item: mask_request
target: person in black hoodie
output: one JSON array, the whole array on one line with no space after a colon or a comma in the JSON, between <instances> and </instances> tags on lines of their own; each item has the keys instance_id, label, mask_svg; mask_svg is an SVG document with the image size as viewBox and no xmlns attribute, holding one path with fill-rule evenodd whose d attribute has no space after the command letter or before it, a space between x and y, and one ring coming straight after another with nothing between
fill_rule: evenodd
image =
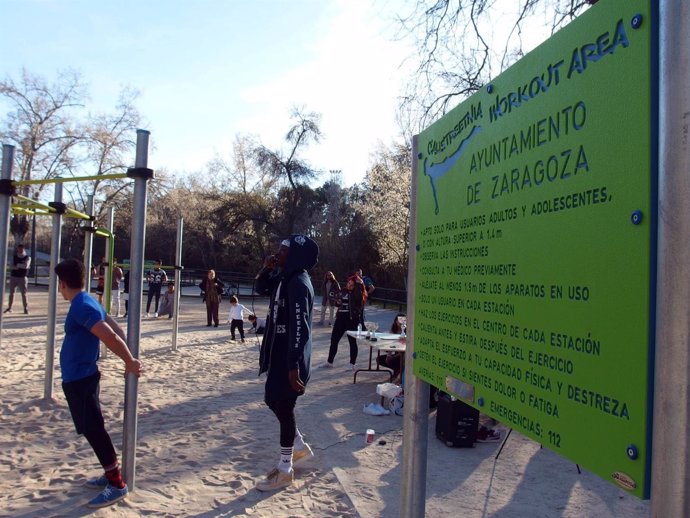
<instances>
[{"instance_id":1,"label":"person in black hoodie","mask_svg":"<svg viewBox=\"0 0 690 518\"><path fill-rule=\"evenodd\" d=\"M283 240L277 254L266 259L263 267L256 277L255 288L258 294L270 296L269 313L260 353L260 374L267 372L265 388L265 403L274 412L280 424L280 459L276 468L270 471L264 480L257 483L256 488L261 491L269 491L289 486L294 480L293 466L314 457L311 448L305 442L296 424L294 408L298 397L304 394L310 376L312 343L311 334L314 291L307 271L317 265L319 246L311 239L302 235L292 235L289 239Z\"/></svg>"},{"instance_id":2,"label":"person in black hoodie","mask_svg":"<svg viewBox=\"0 0 690 518\"><path fill-rule=\"evenodd\" d=\"M13 259L13 267L10 276L9 297L8 306L3 313L11 313L14 295L18 287L22 297L24 314L28 314L28 302L27 298L28 280L28 273L31 262L31 257L25 251L23 244L18 244Z\"/></svg>"}]
</instances>

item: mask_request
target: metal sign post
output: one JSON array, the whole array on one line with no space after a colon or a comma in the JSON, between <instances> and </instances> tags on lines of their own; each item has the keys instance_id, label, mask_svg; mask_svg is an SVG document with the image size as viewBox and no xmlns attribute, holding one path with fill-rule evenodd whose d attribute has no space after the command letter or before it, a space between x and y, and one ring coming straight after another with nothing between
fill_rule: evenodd
<instances>
[{"instance_id":1,"label":"metal sign post","mask_svg":"<svg viewBox=\"0 0 690 518\"><path fill-rule=\"evenodd\" d=\"M412 152L413 156L413 164L411 185L409 245L407 320L408 324L405 370L405 387L406 407L403 417L403 457L402 464L400 517L405 518L425 518L425 509L428 436L429 392L429 384L413 375L414 341L415 290L416 240L416 180L418 172L417 159L418 137L414 135Z\"/></svg>"},{"instance_id":2,"label":"metal sign post","mask_svg":"<svg viewBox=\"0 0 690 518\"><path fill-rule=\"evenodd\" d=\"M659 4L660 13L659 20L659 190L656 354L652 462L652 518L690 516L690 464L688 443L690 426L690 288L690 155L690 4L680 0L662 0Z\"/></svg>"}]
</instances>

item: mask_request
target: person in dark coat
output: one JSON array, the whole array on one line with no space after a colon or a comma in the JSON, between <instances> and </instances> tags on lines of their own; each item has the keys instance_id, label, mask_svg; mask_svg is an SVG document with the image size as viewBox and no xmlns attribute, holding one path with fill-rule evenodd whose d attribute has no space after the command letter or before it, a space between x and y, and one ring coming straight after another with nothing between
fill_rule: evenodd
<instances>
[{"instance_id":1,"label":"person in dark coat","mask_svg":"<svg viewBox=\"0 0 690 518\"><path fill-rule=\"evenodd\" d=\"M219 280L216 276L215 270L212 269L207 271L207 278L202 281L199 285L200 289L205 293L204 298L207 310L207 327L209 327L213 324L217 328L219 324L219 308L222 292L225 284Z\"/></svg>"},{"instance_id":2,"label":"person in dark coat","mask_svg":"<svg viewBox=\"0 0 690 518\"><path fill-rule=\"evenodd\" d=\"M266 259L263 267L256 278L256 293L270 296L269 312L260 354L260 374L267 372L265 388L265 403L274 412L280 424L280 459L276 468L270 471L264 480L257 483L256 488L261 491L269 491L289 486L294 480L293 466L314 457L311 448L305 443L296 423L294 408L298 397L304 394L310 377L312 344L311 336L314 290L307 271L318 263L318 245L308 237L301 235L294 235L281 242L278 253Z\"/></svg>"}]
</instances>

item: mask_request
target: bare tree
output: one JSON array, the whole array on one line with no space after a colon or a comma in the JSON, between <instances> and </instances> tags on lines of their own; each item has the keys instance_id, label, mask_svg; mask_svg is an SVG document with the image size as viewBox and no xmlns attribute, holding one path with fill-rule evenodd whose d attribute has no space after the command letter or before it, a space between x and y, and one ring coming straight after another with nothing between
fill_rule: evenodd
<instances>
[{"instance_id":1,"label":"bare tree","mask_svg":"<svg viewBox=\"0 0 690 518\"><path fill-rule=\"evenodd\" d=\"M389 148L380 143L373 156L373 163L366 176L364 195L358 207L359 211L363 214L372 233L379 253L379 267L393 273L390 277L402 286L406 284L406 271L407 273L410 214L411 148L405 143L395 143Z\"/></svg>"},{"instance_id":2,"label":"bare tree","mask_svg":"<svg viewBox=\"0 0 690 518\"><path fill-rule=\"evenodd\" d=\"M46 179L53 178L67 172L73 167L75 158L73 152L74 148L83 137L75 117L75 109L83 107L85 99L85 88L78 73L71 71L60 72L55 83L49 86L43 78L30 74L27 70L22 70L21 79L16 83L10 77L0 83L0 96L6 100L10 108L3 122L0 132L3 142L12 143L18 147L15 155L18 166L18 180ZM24 215L14 215L9 225L16 242L22 241L29 228L28 218ZM45 185L29 185L19 187L18 193L28 197L39 196Z\"/></svg>"},{"instance_id":3,"label":"bare tree","mask_svg":"<svg viewBox=\"0 0 690 518\"><path fill-rule=\"evenodd\" d=\"M402 37L413 37L418 54L412 58L417 65L402 97L399 114L401 125L415 134L443 115L511 65L539 42L538 38L526 38L535 34L544 38L565 25L595 0L417 0L412 13L399 17Z\"/></svg>"},{"instance_id":4,"label":"bare tree","mask_svg":"<svg viewBox=\"0 0 690 518\"><path fill-rule=\"evenodd\" d=\"M60 176L67 177L94 176L126 171L132 163L132 153L135 147L134 135L141 118L134 104L139 92L126 88L122 90L116 108L112 113L84 114L87 91L79 74L73 71L59 72L56 81L49 85L46 80L23 69L20 82L9 78L0 83L0 98L6 99L10 109L3 121L0 132L3 140L17 145L17 180L44 180ZM132 182L107 179L65 185L65 198L79 210L84 210L87 195L97 193L97 216ZM11 230L16 241L22 240L30 228L26 215L13 215L11 222ZM39 198L45 188L44 184L19 186L18 193L25 196ZM79 221L71 221L64 242L69 247L79 233Z\"/></svg>"},{"instance_id":5,"label":"bare tree","mask_svg":"<svg viewBox=\"0 0 690 518\"><path fill-rule=\"evenodd\" d=\"M136 90L124 88L121 92L114 112L90 114L82 127L82 139L74 154L78 159L68 173L76 179L83 175L99 176L126 172L128 167L133 166L136 130L141 121L141 117L134 104L139 94ZM110 207L126 207L125 199L131 192L132 182L126 179L102 179L65 184L66 195L77 210L86 211L87 199L89 195L94 196L96 226L106 226L106 210ZM65 233L65 243L80 246L82 234L81 230L82 220L72 220ZM116 214L116 219L129 218L130 214L118 214L119 210ZM150 183L155 185L158 180Z\"/></svg>"},{"instance_id":6,"label":"bare tree","mask_svg":"<svg viewBox=\"0 0 690 518\"><path fill-rule=\"evenodd\" d=\"M241 192L245 193L256 192L266 192L274 189L279 181L272 170L258 167L254 159L255 149L260 148L256 136L250 135L236 135L231 156L226 158L218 154L208 163L207 168L208 173L206 182L209 186L213 186L218 192Z\"/></svg>"}]
</instances>

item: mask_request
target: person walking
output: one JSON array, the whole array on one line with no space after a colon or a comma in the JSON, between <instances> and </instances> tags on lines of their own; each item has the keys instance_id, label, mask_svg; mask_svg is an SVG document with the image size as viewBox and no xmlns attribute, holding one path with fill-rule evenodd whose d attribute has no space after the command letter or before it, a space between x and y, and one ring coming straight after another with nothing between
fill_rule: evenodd
<instances>
[{"instance_id":1,"label":"person walking","mask_svg":"<svg viewBox=\"0 0 690 518\"><path fill-rule=\"evenodd\" d=\"M307 271L315 266L318 260L318 245L311 239L302 235L293 235L288 239L282 241L277 254L266 259L263 267L256 277L256 293L270 296L269 312L266 330L261 343L259 374L267 373L264 401L277 418L280 426L280 456L276 467L268 472L265 478L255 485L258 491L269 491L283 488L292 484L294 480L293 466L308 461L314 454L298 429L295 416L295 406L298 397L304 394L310 377L312 342L311 334L314 291Z\"/></svg>"},{"instance_id":2,"label":"person walking","mask_svg":"<svg viewBox=\"0 0 690 518\"><path fill-rule=\"evenodd\" d=\"M239 303L238 299L234 294L230 298L230 309L229 318L231 326L231 340L235 341L235 334L236 330L239 331L240 338L242 343L245 342L243 324L243 312L252 313L249 309Z\"/></svg>"},{"instance_id":3,"label":"person walking","mask_svg":"<svg viewBox=\"0 0 690 518\"><path fill-rule=\"evenodd\" d=\"M165 271L161 269L161 260L154 261L154 267L147 272L148 289L146 313L146 318L150 317L150 308L152 300L155 298L154 315L155 319L158 315L158 309L161 290L163 283L167 283L167 275Z\"/></svg>"},{"instance_id":4,"label":"person walking","mask_svg":"<svg viewBox=\"0 0 690 518\"><path fill-rule=\"evenodd\" d=\"M28 301L27 297L28 283L28 273L31 263L31 257L25 251L23 244L18 244L13 259L13 267L10 274L9 296L8 305L4 312L11 313L15 293L18 288L23 301L24 314L28 314Z\"/></svg>"},{"instance_id":5,"label":"person walking","mask_svg":"<svg viewBox=\"0 0 690 518\"><path fill-rule=\"evenodd\" d=\"M209 327L213 324L217 328L219 324L219 308L222 291L224 287L224 283L217 279L215 271L212 269L207 271L207 278L202 281L199 285L200 289L205 293L204 299L206 304L207 312L207 327Z\"/></svg>"},{"instance_id":6,"label":"person walking","mask_svg":"<svg viewBox=\"0 0 690 518\"><path fill-rule=\"evenodd\" d=\"M341 290L336 298L336 304L338 308L336 315L336 319L332 331L329 352L327 361L321 366L324 368L332 368L334 360L338 350L338 344L344 334L348 331L352 331L357 330L359 325L363 326L362 315L364 303L367 301L367 294L362 278L355 274L348 278L345 288ZM348 369L356 371L356 361L358 354L358 347L356 339L348 335L347 336L350 348L350 363Z\"/></svg>"},{"instance_id":7,"label":"person walking","mask_svg":"<svg viewBox=\"0 0 690 518\"><path fill-rule=\"evenodd\" d=\"M325 325L326 308L329 312L328 325L331 326L333 321L334 312L336 308L335 301L336 295L341 289L341 288L332 271L328 271L325 275L322 287L321 314L319 325Z\"/></svg>"},{"instance_id":8,"label":"person walking","mask_svg":"<svg viewBox=\"0 0 690 518\"><path fill-rule=\"evenodd\" d=\"M101 305L90 295L84 291L85 269L84 264L75 259L66 259L54 267L58 278L58 289L64 299L71 303L65 320L65 335L60 354L60 362L63 390L77 433L85 436L95 453L104 471L103 475L88 481L86 485L93 488L103 488L102 492L88 503L88 507L97 508L111 505L127 496L129 490L123 479L117 455L111 439L106 429L99 399L99 388L100 375L98 363L101 341L125 363L125 375L131 373L138 377L141 372L141 363L132 356L127 345L125 333L111 316L107 315Z\"/></svg>"}]
</instances>

